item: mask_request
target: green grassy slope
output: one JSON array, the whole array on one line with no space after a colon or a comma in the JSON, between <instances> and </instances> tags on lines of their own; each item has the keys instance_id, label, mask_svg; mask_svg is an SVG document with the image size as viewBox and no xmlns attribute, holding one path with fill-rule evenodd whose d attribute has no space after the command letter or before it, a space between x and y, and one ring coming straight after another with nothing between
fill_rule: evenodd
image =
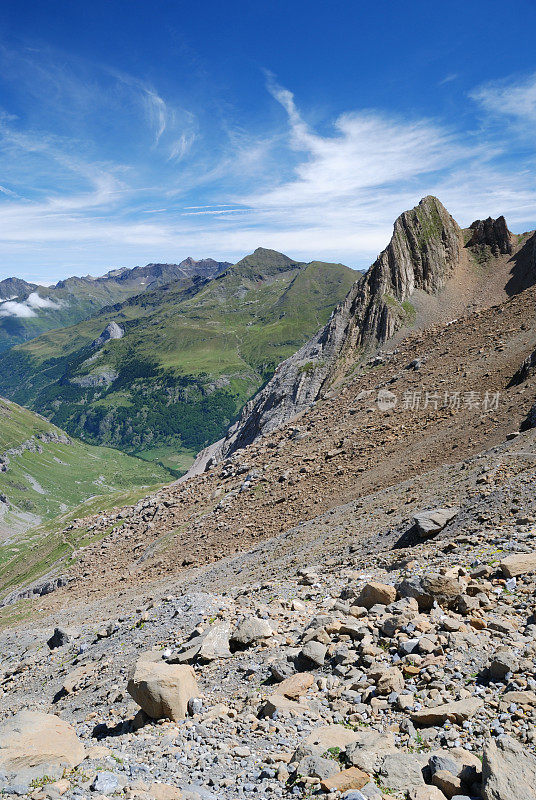
<instances>
[{"instance_id":1,"label":"green grassy slope","mask_svg":"<svg viewBox=\"0 0 536 800\"><path fill-rule=\"evenodd\" d=\"M101 509L123 502L123 497L139 497L147 493L149 487L169 482L171 474L157 465L147 463L110 448L92 446L68 437L59 429L43 418L11 402L0 399L0 538L10 537L40 523L64 517L84 504Z\"/></svg>"},{"instance_id":2,"label":"green grassy slope","mask_svg":"<svg viewBox=\"0 0 536 800\"><path fill-rule=\"evenodd\" d=\"M114 270L96 279L85 277L71 277L49 287L39 286L16 279L0 280L0 352L34 338L47 331L73 325L97 312L102 308L125 300L140 293L177 280L185 280L197 274L208 277L217 273L230 264L209 259L198 261L189 258L179 264L152 264L131 269ZM18 304L27 304L28 298L32 293L49 302L49 307L37 307L33 305L28 312L32 316L13 316L2 308L2 302L8 299L15 299Z\"/></svg>"},{"instance_id":3,"label":"green grassy slope","mask_svg":"<svg viewBox=\"0 0 536 800\"><path fill-rule=\"evenodd\" d=\"M274 251L259 249L209 282L197 279L161 287L104 310L71 328L49 332L0 356L0 393L41 412L65 430L91 443L111 445L182 470L195 451L220 437L243 405L272 374L278 363L293 353L326 322L334 306L344 297L359 274L342 265L317 262L302 264ZM112 319L126 331L122 339L109 342L96 352L90 345ZM102 385L102 376L106 376L107 385Z\"/></svg>"}]
</instances>

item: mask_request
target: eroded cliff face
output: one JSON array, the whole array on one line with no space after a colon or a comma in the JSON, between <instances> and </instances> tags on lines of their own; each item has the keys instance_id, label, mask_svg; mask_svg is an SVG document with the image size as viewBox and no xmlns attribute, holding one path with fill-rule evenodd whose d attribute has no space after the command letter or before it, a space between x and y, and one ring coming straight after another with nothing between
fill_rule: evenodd
<instances>
[{"instance_id":1,"label":"eroded cliff face","mask_svg":"<svg viewBox=\"0 0 536 800\"><path fill-rule=\"evenodd\" d=\"M504 216L501 216L496 219L489 217L485 220L477 220L470 225L471 237L466 245L471 248L489 248L492 255L497 256L501 255L512 254L514 250L514 238L508 228Z\"/></svg>"},{"instance_id":2,"label":"eroded cliff face","mask_svg":"<svg viewBox=\"0 0 536 800\"><path fill-rule=\"evenodd\" d=\"M336 308L326 326L296 353L280 365L272 378L262 391L245 406L240 419L224 439L200 455L195 470L203 469L208 463L216 461L249 444L258 436L274 430L309 407L329 384L344 357L386 341L405 323L414 311L407 301L416 289L433 294L443 287L459 262L464 244L461 229L436 197L427 196L413 209L404 213L396 220L391 241L366 274L356 282L343 302Z\"/></svg>"}]
</instances>

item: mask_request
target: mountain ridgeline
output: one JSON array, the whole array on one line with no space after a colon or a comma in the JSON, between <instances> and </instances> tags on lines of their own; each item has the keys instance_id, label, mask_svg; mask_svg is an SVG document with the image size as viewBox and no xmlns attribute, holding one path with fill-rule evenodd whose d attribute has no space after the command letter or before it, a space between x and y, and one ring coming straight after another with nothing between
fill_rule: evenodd
<instances>
[{"instance_id":1,"label":"mountain ridgeline","mask_svg":"<svg viewBox=\"0 0 536 800\"><path fill-rule=\"evenodd\" d=\"M71 277L49 287L27 282L17 278L8 278L0 281L0 352L37 336L49 330L71 325L89 316L104 307L121 301L147 290L173 281L190 279L195 276L211 279L231 265L227 262L217 262L210 258L197 261L189 257L178 264L149 264L143 267L114 269L100 277Z\"/></svg>"},{"instance_id":2,"label":"mountain ridgeline","mask_svg":"<svg viewBox=\"0 0 536 800\"><path fill-rule=\"evenodd\" d=\"M343 299L355 280L356 272L340 264L300 263L276 251L261 248L214 277L193 275L158 286L103 309L74 326L48 332L0 355L0 393L39 412L70 433L91 443L109 445L164 464L178 474L183 472L199 449L220 438L244 405L272 375L278 364L298 349L327 321L335 305Z\"/></svg>"},{"instance_id":3,"label":"mountain ridgeline","mask_svg":"<svg viewBox=\"0 0 536 800\"><path fill-rule=\"evenodd\" d=\"M391 240L364 276L355 283L321 330L299 350L278 367L272 379L244 408L240 418L223 440L199 454L193 471L199 471L253 442L259 436L269 433L298 415L320 398L335 382L351 372L368 353L394 336L399 331L427 323L445 321L477 306L498 302L536 282L536 236L533 232L517 236L510 232L503 217L477 221L463 231L437 198L428 195L414 208L401 214L395 222Z\"/></svg>"}]
</instances>

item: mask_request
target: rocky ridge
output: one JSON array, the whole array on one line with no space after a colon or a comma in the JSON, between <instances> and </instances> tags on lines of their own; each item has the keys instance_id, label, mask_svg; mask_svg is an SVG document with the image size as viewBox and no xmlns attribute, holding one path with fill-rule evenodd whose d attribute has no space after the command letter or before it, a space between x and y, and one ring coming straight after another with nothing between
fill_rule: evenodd
<instances>
[{"instance_id":1,"label":"rocky ridge","mask_svg":"<svg viewBox=\"0 0 536 800\"><path fill-rule=\"evenodd\" d=\"M129 800L231 800L246 796L379 800L530 800L536 784L536 623L533 600L536 589L536 430L524 424L536 397L536 375L530 365L536 340L535 287L530 285L503 303L418 330L363 358L354 348L340 347L338 380L289 424L266 433L204 473L110 513L80 519L61 533L73 545L72 557L61 563L62 577L49 593L4 609L1 616L14 627L0 634L4 656L0 675L0 786L3 792L40 800L85 800L115 796ZM423 266L418 280L430 289L439 278ZM369 320L381 321L371 306Z\"/></svg>"},{"instance_id":2,"label":"rocky ridge","mask_svg":"<svg viewBox=\"0 0 536 800\"><path fill-rule=\"evenodd\" d=\"M83 611L65 607L34 626L0 633L3 653L0 737L3 792L39 800L82 800L111 795L136 800L232 800L239 797L313 797L352 800L528 800L536 779L536 659L533 596L536 586L536 564L533 485L535 461L513 473L489 469L499 453L488 454L480 488L432 537L406 548L392 548L393 537L371 536L372 552L356 539L349 550L336 547L331 557L280 570L267 542L264 555L252 553L251 564L268 559L273 569L257 582L242 558L230 559L243 567L238 574L220 564L203 573L185 574L178 583L156 585L143 594L126 592L114 602L86 605ZM43 749L43 738L31 747L18 733L28 727L51 732L52 744ZM516 497L518 519L496 526L501 505L512 505ZM523 443L535 454L533 436ZM487 508L489 521L478 521Z\"/></svg>"},{"instance_id":3,"label":"rocky ridge","mask_svg":"<svg viewBox=\"0 0 536 800\"><path fill-rule=\"evenodd\" d=\"M416 311L410 300L416 295L437 296L468 260L487 263L500 256L511 256L516 250L516 238L509 231L504 217L475 221L468 230L464 246L464 233L436 197L427 196L413 209L404 213L396 220L391 241L362 279L356 282L346 298L335 310L326 326L294 355L281 364L265 388L245 406L239 420L224 439L200 454L191 474L195 474L255 440L257 436L264 435L284 424L309 407L339 379L347 364L388 340L400 329L414 324ZM536 236L532 236L532 252L528 258L529 285L536 280Z\"/></svg>"}]
</instances>

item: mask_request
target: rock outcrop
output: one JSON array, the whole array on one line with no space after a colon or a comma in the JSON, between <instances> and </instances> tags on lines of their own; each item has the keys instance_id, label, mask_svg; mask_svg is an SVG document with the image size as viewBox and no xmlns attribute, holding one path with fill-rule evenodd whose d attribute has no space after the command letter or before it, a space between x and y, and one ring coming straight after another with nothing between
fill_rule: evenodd
<instances>
[{"instance_id":1,"label":"rock outcrop","mask_svg":"<svg viewBox=\"0 0 536 800\"><path fill-rule=\"evenodd\" d=\"M536 350L534 350L523 362L518 370L513 377L511 383L513 385L518 385L532 378L536 375ZM530 410L523 425L523 429L527 429L536 427L536 401Z\"/></svg>"},{"instance_id":2,"label":"rock outcrop","mask_svg":"<svg viewBox=\"0 0 536 800\"><path fill-rule=\"evenodd\" d=\"M492 255L497 256L501 255L512 254L514 249L514 243L512 235L507 226L504 216L501 216L496 219L489 217L484 220L477 220L471 224L470 228L472 235L467 244L468 248L479 247L477 248L488 247Z\"/></svg>"},{"instance_id":3,"label":"rock outcrop","mask_svg":"<svg viewBox=\"0 0 536 800\"><path fill-rule=\"evenodd\" d=\"M339 362L347 355L386 341L410 318L414 310L407 301L417 288L432 295L443 287L459 262L463 246L462 234L459 227L437 198L428 195L413 209L404 213L396 220L391 241L364 276L356 282L343 302L336 308L326 326L292 356L280 365L266 387L244 407L241 417L225 439L200 454L195 470L203 469L208 463L215 462L250 443L258 436L274 430L306 409L317 400L334 375Z\"/></svg>"},{"instance_id":4,"label":"rock outcrop","mask_svg":"<svg viewBox=\"0 0 536 800\"><path fill-rule=\"evenodd\" d=\"M520 368L513 378L512 383L516 384L521 383L530 378L536 375L536 349L525 359Z\"/></svg>"},{"instance_id":5,"label":"rock outcrop","mask_svg":"<svg viewBox=\"0 0 536 800\"><path fill-rule=\"evenodd\" d=\"M115 321L111 321L105 328L99 337L94 340L91 346L96 349L103 346L107 341L121 339L124 335L124 330Z\"/></svg>"}]
</instances>

